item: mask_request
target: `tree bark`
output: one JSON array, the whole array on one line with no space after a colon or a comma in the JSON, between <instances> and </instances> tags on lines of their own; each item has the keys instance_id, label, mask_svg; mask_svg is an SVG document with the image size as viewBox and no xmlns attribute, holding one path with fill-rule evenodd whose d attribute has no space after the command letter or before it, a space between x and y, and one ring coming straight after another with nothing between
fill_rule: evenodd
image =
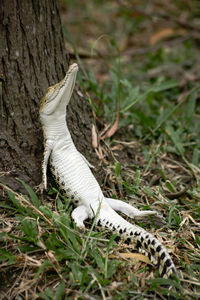
<instances>
[{"instance_id":1,"label":"tree bark","mask_svg":"<svg viewBox=\"0 0 200 300\"><path fill-rule=\"evenodd\" d=\"M0 64L0 81L2 89L0 89L0 126L1 130L0 135L0 181L7 184L12 188L16 190L21 190L21 185L16 181L15 177L19 177L32 186L39 184L41 181L41 162L43 154L43 140L41 126L39 119L39 111L40 99L44 95L46 88L56 83L62 79L68 67L69 62L69 58L66 53L57 2L53 0L1 0L0 9L0 55L1 59ZM85 100L80 98L76 94L69 109L69 118L68 122L75 142L80 151L90 158L95 156L91 146L91 133L92 115L89 106Z\"/></svg>"}]
</instances>

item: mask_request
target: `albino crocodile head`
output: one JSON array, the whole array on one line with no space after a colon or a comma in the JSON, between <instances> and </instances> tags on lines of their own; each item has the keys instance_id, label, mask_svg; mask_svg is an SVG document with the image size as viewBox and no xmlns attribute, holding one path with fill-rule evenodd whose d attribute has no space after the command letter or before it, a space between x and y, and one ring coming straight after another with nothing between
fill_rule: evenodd
<instances>
[{"instance_id":1,"label":"albino crocodile head","mask_svg":"<svg viewBox=\"0 0 200 300\"><path fill-rule=\"evenodd\" d=\"M40 117L43 124L44 125L49 122L52 122L57 120L63 117L65 117L66 113L66 107L68 104L70 100L74 87L76 79L76 75L78 70L78 65L74 62L69 68L63 80L62 80L58 83L48 88L44 97L42 98L40 108Z\"/></svg>"}]
</instances>

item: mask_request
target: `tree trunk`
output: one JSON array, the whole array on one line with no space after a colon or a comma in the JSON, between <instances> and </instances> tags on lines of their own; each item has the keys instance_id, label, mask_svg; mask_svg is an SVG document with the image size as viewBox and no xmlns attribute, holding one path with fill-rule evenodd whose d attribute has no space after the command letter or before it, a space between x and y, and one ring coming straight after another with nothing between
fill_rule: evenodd
<instances>
[{"instance_id":1,"label":"tree trunk","mask_svg":"<svg viewBox=\"0 0 200 300\"><path fill-rule=\"evenodd\" d=\"M1 130L0 135L0 181L5 183L16 190L20 190L21 186L14 177L19 177L32 186L39 184L41 181L41 162L43 154L42 135L41 125L39 121L39 106L41 97L43 96L47 87L56 83L62 79L68 67L69 62L69 58L66 54L57 2L53 0L19 0L1 0L0 9L0 55L1 59L0 66L0 81L2 89L0 89L0 126ZM75 91L75 96L69 109L69 127L73 130L72 135L77 146L82 153L94 156L91 144L91 131L92 117L90 108L85 100L79 98Z\"/></svg>"}]
</instances>

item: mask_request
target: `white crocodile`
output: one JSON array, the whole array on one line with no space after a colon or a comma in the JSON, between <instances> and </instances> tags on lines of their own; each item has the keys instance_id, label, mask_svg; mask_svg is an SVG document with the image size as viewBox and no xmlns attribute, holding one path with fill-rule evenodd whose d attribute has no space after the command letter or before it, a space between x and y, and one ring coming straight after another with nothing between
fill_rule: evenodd
<instances>
[{"instance_id":1,"label":"white crocodile","mask_svg":"<svg viewBox=\"0 0 200 300\"><path fill-rule=\"evenodd\" d=\"M47 89L45 96L42 98L40 110L40 117L43 129L44 139L44 159L42 165L42 169L43 177L42 182L45 189L47 188L47 168L48 160L50 160L50 168L55 177L57 182L67 195L72 197L75 208L72 213L72 217L78 228L83 229L85 219L96 217L96 223L103 228L117 234L129 243L132 242L136 250L146 255L152 263L158 265L160 276L168 278L173 274L177 274L175 266L165 247L161 243L161 242L152 235L141 228L128 222L115 211L119 211L132 218L143 217L150 215L155 215L156 211L141 211L122 201L104 197L101 189L90 169L90 165L84 156L75 147L66 123L66 107L69 103L75 84L78 68L77 64L72 64L69 68L63 80Z\"/></svg>"}]
</instances>

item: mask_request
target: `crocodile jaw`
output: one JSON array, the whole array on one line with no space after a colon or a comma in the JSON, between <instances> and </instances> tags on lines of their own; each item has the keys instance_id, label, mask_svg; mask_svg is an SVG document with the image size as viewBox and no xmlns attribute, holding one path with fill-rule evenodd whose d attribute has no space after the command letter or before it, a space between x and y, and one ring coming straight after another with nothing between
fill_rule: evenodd
<instances>
[{"instance_id":1,"label":"crocodile jaw","mask_svg":"<svg viewBox=\"0 0 200 300\"><path fill-rule=\"evenodd\" d=\"M65 118L66 114L66 107L70 101L71 97L74 87L76 79L76 75L78 70L78 65L76 64L72 64L69 68L63 80L62 80L58 83L48 88L45 95L42 99L41 101L40 112L40 116L41 122L44 127L48 127L48 125L52 125L57 123L59 120L63 122Z\"/></svg>"}]
</instances>

